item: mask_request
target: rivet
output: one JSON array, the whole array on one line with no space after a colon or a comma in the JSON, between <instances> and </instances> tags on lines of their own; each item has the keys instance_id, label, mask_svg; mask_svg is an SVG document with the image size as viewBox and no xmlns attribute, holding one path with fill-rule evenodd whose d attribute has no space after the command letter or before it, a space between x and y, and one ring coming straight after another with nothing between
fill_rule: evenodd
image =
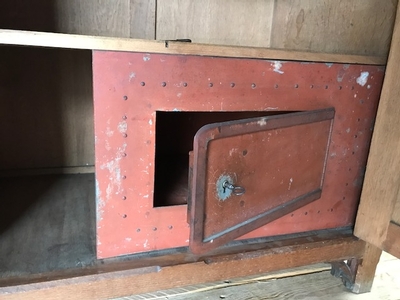
<instances>
[{"instance_id":1,"label":"rivet","mask_svg":"<svg viewBox=\"0 0 400 300\"><path fill-rule=\"evenodd\" d=\"M232 88L235 87L235 83L232 82L230 85Z\"/></svg>"},{"instance_id":2,"label":"rivet","mask_svg":"<svg viewBox=\"0 0 400 300\"><path fill-rule=\"evenodd\" d=\"M184 87L187 87L188 84L185 82L183 84Z\"/></svg>"},{"instance_id":3,"label":"rivet","mask_svg":"<svg viewBox=\"0 0 400 300\"><path fill-rule=\"evenodd\" d=\"M298 88L299 86L300 85L296 84L295 83L294 88Z\"/></svg>"},{"instance_id":4,"label":"rivet","mask_svg":"<svg viewBox=\"0 0 400 300\"><path fill-rule=\"evenodd\" d=\"M279 87L277 83L276 85L275 83L274 88L278 88Z\"/></svg>"},{"instance_id":5,"label":"rivet","mask_svg":"<svg viewBox=\"0 0 400 300\"><path fill-rule=\"evenodd\" d=\"M169 229L171 230L173 227L172 225L169 225L168 228Z\"/></svg>"},{"instance_id":6,"label":"rivet","mask_svg":"<svg viewBox=\"0 0 400 300\"><path fill-rule=\"evenodd\" d=\"M127 116L125 114L122 118L123 120L127 120Z\"/></svg>"},{"instance_id":7,"label":"rivet","mask_svg":"<svg viewBox=\"0 0 400 300\"><path fill-rule=\"evenodd\" d=\"M128 136L126 135L128 134L124 133L121 135L125 138Z\"/></svg>"},{"instance_id":8,"label":"rivet","mask_svg":"<svg viewBox=\"0 0 400 300\"><path fill-rule=\"evenodd\" d=\"M251 86L253 89L256 88L256 84L254 83L253 82Z\"/></svg>"},{"instance_id":9,"label":"rivet","mask_svg":"<svg viewBox=\"0 0 400 300\"><path fill-rule=\"evenodd\" d=\"M122 196L122 200L126 200L128 198L126 196Z\"/></svg>"},{"instance_id":10,"label":"rivet","mask_svg":"<svg viewBox=\"0 0 400 300\"><path fill-rule=\"evenodd\" d=\"M126 179L126 176L124 175L123 174L122 179Z\"/></svg>"},{"instance_id":11,"label":"rivet","mask_svg":"<svg viewBox=\"0 0 400 300\"><path fill-rule=\"evenodd\" d=\"M310 89L313 89L314 87L314 85L310 85Z\"/></svg>"},{"instance_id":12,"label":"rivet","mask_svg":"<svg viewBox=\"0 0 400 300\"><path fill-rule=\"evenodd\" d=\"M157 227L153 227L153 231L157 231Z\"/></svg>"},{"instance_id":13,"label":"rivet","mask_svg":"<svg viewBox=\"0 0 400 300\"><path fill-rule=\"evenodd\" d=\"M141 82L140 84L141 86L145 86L145 82Z\"/></svg>"},{"instance_id":14,"label":"rivet","mask_svg":"<svg viewBox=\"0 0 400 300\"><path fill-rule=\"evenodd\" d=\"M124 214L123 213L122 218L127 218L127 216L128 215Z\"/></svg>"},{"instance_id":15,"label":"rivet","mask_svg":"<svg viewBox=\"0 0 400 300\"><path fill-rule=\"evenodd\" d=\"M142 230L139 228L135 231L140 232Z\"/></svg>"},{"instance_id":16,"label":"rivet","mask_svg":"<svg viewBox=\"0 0 400 300\"><path fill-rule=\"evenodd\" d=\"M209 83L209 87L213 87L213 83Z\"/></svg>"},{"instance_id":17,"label":"rivet","mask_svg":"<svg viewBox=\"0 0 400 300\"><path fill-rule=\"evenodd\" d=\"M161 85L163 87L167 86L166 85L166 82L162 82Z\"/></svg>"},{"instance_id":18,"label":"rivet","mask_svg":"<svg viewBox=\"0 0 400 300\"><path fill-rule=\"evenodd\" d=\"M122 156L125 157L128 155L126 153L122 153Z\"/></svg>"},{"instance_id":19,"label":"rivet","mask_svg":"<svg viewBox=\"0 0 400 300\"><path fill-rule=\"evenodd\" d=\"M125 94L123 97L123 101L124 99L126 101L128 98Z\"/></svg>"}]
</instances>

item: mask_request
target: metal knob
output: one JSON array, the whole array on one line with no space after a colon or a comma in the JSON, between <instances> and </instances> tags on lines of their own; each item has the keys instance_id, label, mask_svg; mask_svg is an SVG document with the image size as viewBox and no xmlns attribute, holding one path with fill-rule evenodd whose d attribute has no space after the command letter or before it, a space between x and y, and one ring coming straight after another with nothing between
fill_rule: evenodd
<instances>
[{"instance_id":1,"label":"metal knob","mask_svg":"<svg viewBox=\"0 0 400 300\"><path fill-rule=\"evenodd\" d=\"M244 194L245 192L245 188L240 186L236 186L230 183L227 180L223 182L222 186L225 192L225 189L227 189L231 190L234 195L239 196Z\"/></svg>"}]
</instances>

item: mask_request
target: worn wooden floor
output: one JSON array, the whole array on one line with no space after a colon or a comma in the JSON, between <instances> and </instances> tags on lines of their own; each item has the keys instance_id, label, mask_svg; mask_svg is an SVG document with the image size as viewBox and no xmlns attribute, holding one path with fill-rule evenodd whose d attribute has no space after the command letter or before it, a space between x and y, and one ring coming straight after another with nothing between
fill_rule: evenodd
<instances>
[{"instance_id":1,"label":"worn wooden floor","mask_svg":"<svg viewBox=\"0 0 400 300\"><path fill-rule=\"evenodd\" d=\"M400 299L400 260L384 252L378 266L373 287L371 292L359 295L353 294L347 291L342 284L340 279L335 278L330 275L329 266L322 264L280 272L262 275L255 277L242 278L230 281L188 287L120 298L114 300L124 300L162 299L177 300L201 300L228 299L232 300L297 299L318 300L316 299L337 300L396 300Z\"/></svg>"}]
</instances>

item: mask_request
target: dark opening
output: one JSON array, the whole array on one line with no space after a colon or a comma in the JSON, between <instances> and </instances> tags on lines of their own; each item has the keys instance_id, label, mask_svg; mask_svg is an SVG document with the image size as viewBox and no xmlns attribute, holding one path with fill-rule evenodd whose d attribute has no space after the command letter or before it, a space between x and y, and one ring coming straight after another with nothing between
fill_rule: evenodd
<instances>
[{"instance_id":1,"label":"dark opening","mask_svg":"<svg viewBox=\"0 0 400 300\"><path fill-rule=\"evenodd\" d=\"M248 111L242 112L168 112L156 111L156 139L155 172L154 199L154 207L177 205L186 204L188 192L188 175L189 153L193 148L193 139L197 131L203 126L207 124L228 121L250 118L282 113L283 112L252 112Z\"/></svg>"}]
</instances>

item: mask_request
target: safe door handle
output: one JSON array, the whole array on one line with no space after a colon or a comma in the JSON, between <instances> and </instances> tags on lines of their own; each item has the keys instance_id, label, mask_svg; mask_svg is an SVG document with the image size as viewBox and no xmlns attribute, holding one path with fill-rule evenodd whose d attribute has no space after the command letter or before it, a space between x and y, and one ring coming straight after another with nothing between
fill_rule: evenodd
<instances>
[{"instance_id":1,"label":"safe door handle","mask_svg":"<svg viewBox=\"0 0 400 300\"><path fill-rule=\"evenodd\" d=\"M237 196L243 195L245 192L245 188L240 186L236 186L230 183L227 180L223 182L222 187L225 189L223 190L227 189L232 190L232 193Z\"/></svg>"}]
</instances>

